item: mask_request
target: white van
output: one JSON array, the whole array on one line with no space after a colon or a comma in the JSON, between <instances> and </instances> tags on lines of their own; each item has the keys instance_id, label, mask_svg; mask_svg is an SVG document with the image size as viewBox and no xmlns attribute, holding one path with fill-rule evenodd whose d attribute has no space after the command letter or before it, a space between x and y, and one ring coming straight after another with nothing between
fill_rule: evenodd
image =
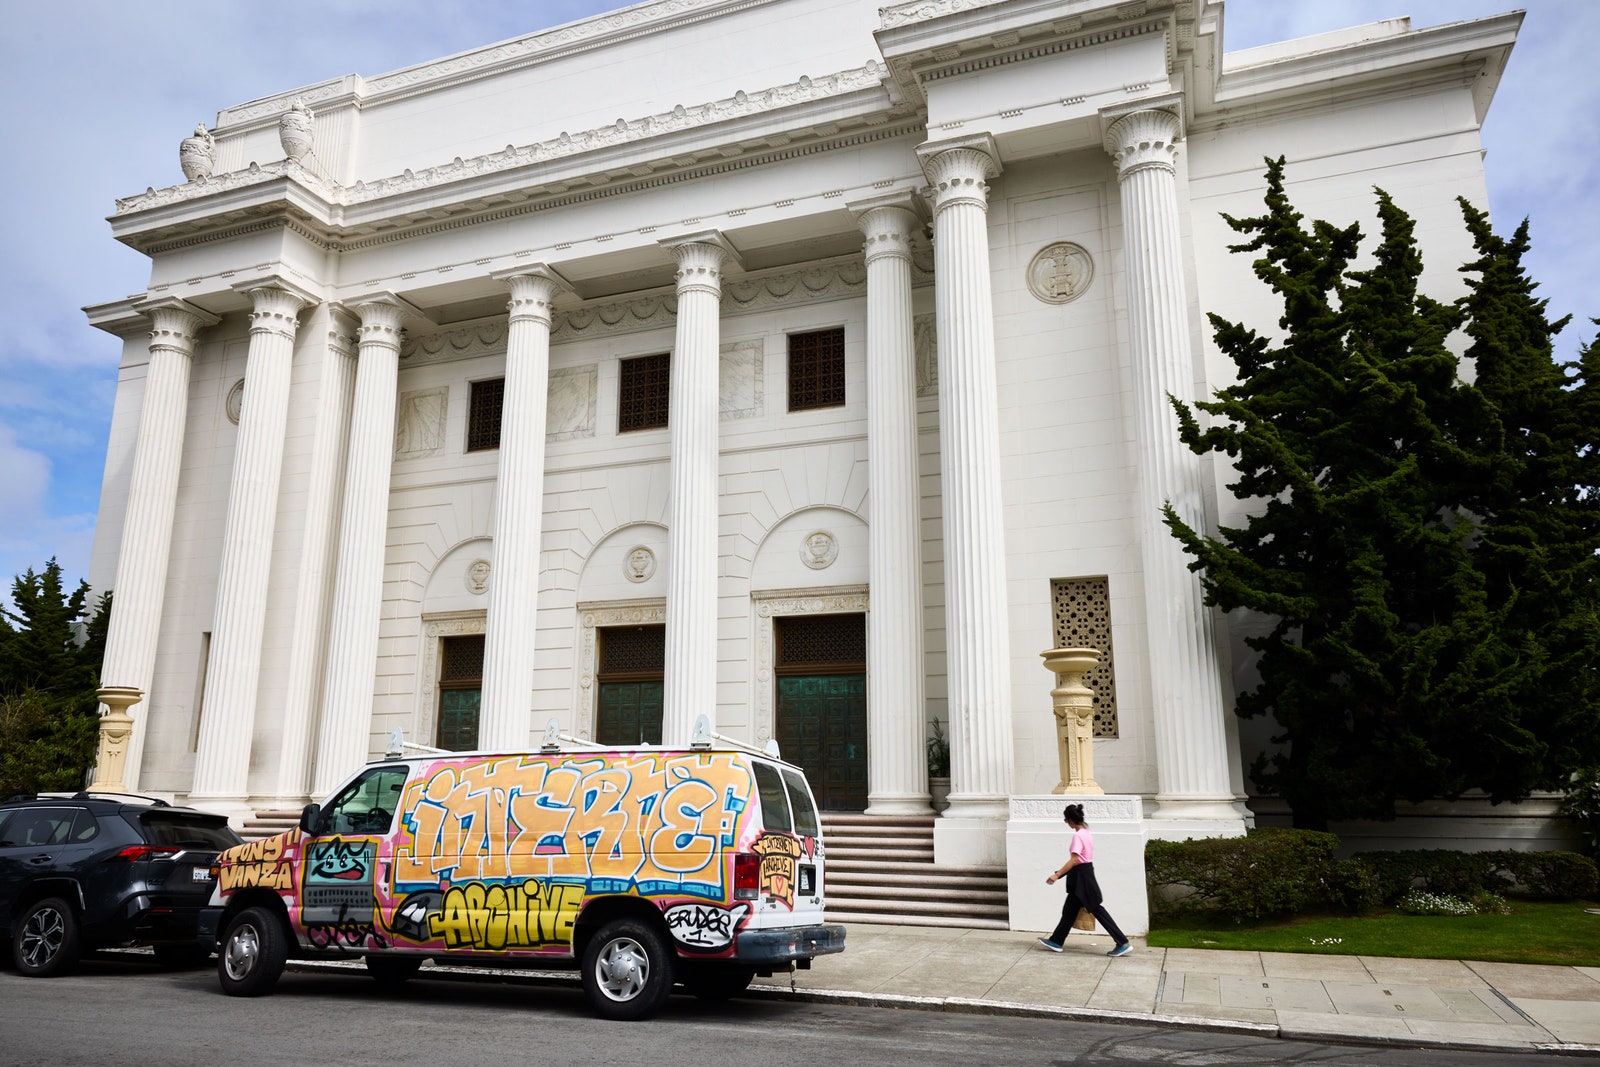
<instances>
[{"instance_id":1,"label":"white van","mask_svg":"<svg viewBox=\"0 0 1600 1067\"><path fill-rule=\"evenodd\" d=\"M426 958L549 967L557 960L578 964L587 997L597 1014L614 1019L643 1019L661 1006L676 982L702 998L721 999L741 992L755 975L808 967L813 956L843 951L845 928L824 923L824 850L813 796L800 768L743 746L702 744L683 749L560 747L551 733L540 752L427 754L373 761L334 792L326 805L307 805L297 830L232 848L218 856L216 891L201 920L200 941L219 951L218 976L225 993L246 996L270 992L291 956L362 956L374 979L394 984L412 977Z\"/></svg>"}]
</instances>

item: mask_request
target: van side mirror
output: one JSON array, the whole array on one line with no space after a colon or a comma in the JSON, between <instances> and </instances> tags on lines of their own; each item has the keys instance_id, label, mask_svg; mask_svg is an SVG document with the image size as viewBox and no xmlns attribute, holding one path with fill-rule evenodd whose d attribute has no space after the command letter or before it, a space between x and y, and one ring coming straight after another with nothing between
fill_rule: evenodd
<instances>
[{"instance_id":1,"label":"van side mirror","mask_svg":"<svg viewBox=\"0 0 1600 1067\"><path fill-rule=\"evenodd\" d=\"M321 814L320 806L314 802L306 805L302 811L299 823L299 828L306 833L315 836L320 832Z\"/></svg>"}]
</instances>

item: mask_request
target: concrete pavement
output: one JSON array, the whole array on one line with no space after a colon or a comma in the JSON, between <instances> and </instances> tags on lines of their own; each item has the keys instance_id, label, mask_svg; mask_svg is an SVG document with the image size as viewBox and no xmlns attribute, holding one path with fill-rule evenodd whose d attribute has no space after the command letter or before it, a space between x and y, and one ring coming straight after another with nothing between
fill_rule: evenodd
<instances>
[{"instance_id":1,"label":"concrete pavement","mask_svg":"<svg viewBox=\"0 0 1600 1067\"><path fill-rule=\"evenodd\" d=\"M1111 938L1074 931L1059 955L1039 947L1036 934L1004 931L851 924L844 953L816 959L811 970L786 976L757 980L757 995L805 997L886 1006L1190 1027L1310 1040L1498 1051L1600 1053L1600 968L1521 965L1358 956L1150 948L1138 937L1129 956L1107 958Z\"/></svg>"}]
</instances>

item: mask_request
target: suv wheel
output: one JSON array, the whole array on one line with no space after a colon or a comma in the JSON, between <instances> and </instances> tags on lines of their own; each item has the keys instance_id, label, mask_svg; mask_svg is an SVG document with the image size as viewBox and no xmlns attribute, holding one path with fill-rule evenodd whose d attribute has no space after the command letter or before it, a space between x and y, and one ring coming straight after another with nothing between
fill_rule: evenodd
<instances>
[{"instance_id":1,"label":"suv wheel","mask_svg":"<svg viewBox=\"0 0 1600 1067\"><path fill-rule=\"evenodd\" d=\"M283 972L287 957L287 947L282 924L276 916L264 908L254 907L245 910L233 918L221 943L218 962L219 981L224 992L234 996L258 996L270 992Z\"/></svg>"},{"instance_id":2,"label":"suv wheel","mask_svg":"<svg viewBox=\"0 0 1600 1067\"><path fill-rule=\"evenodd\" d=\"M581 974L583 987L592 1008L603 1017L616 1020L636 1020L648 1017L665 1001L673 985L673 957L665 939L650 925L634 918L607 922L585 947Z\"/></svg>"},{"instance_id":3,"label":"suv wheel","mask_svg":"<svg viewBox=\"0 0 1600 1067\"><path fill-rule=\"evenodd\" d=\"M74 965L79 956L80 944L77 918L70 904L59 898L46 898L35 903L24 911L13 935L13 955L18 971L26 976L45 977L59 975Z\"/></svg>"}]
</instances>

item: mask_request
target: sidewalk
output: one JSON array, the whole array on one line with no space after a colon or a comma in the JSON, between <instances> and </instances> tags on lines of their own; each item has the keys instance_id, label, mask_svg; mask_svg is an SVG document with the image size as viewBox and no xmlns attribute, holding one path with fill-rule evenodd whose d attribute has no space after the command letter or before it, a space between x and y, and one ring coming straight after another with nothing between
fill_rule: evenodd
<instances>
[{"instance_id":1,"label":"sidewalk","mask_svg":"<svg viewBox=\"0 0 1600 1067\"><path fill-rule=\"evenodd\" d=\"M1105 956L1110 937L1073 932L1060 955L1040 948L1034 934L1000 931L849 924L845 953L817 958L810 970L794 974L796 993L807 998L895 1007L1182 1026L1296 1039L1497 1051L1600 1052L1600 969L1355 956L1149 948L1136 937L1132 954L1114 959ZM757 980L754 990L762 996L791 996L789 975Z\"/></svg>"}]
</instances>

